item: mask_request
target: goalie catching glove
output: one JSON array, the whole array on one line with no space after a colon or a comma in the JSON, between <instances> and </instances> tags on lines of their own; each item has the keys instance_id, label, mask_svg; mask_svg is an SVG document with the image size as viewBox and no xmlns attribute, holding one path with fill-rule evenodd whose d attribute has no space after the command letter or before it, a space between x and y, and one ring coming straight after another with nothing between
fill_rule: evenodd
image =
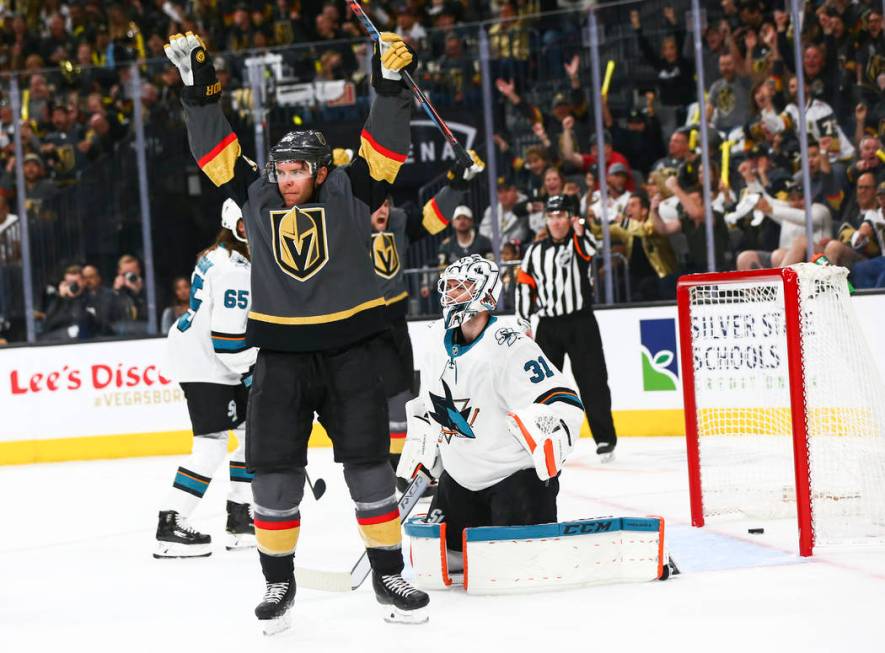
<instances>
[{"instance_id":1,"label":"goalie catching glove","mask_svg":"<svg viewBox=\"0 0 885 653\"><path fill-rule=\"evenodd\" d=\"M166 55L179 71L184 87L182 91L182 98L197 104L205 104L218 101L221 93L221 84L217 80L215 70L204 43L200 37L189 31L185 35L179 34L172 35L168 44L164 45Z\"/></svg>"},{"instance_id":2,"label":"goalie catching glove","mask_svg":"<svg viewBox=\"0 0 885 653\"><path fill-rule=\"evenodd\" d=\"M372 60L373 69L372 84L376 91L381 95L396 96L403 88L401 71L412 73L417 65L412 48L405 43L399 35L389 32L382 32L376 45L375 53Z\"/></svg>"},{"instance_id":3,"label":"goalie catching glove","mask_svg":"<svg viewBox=\"0 0 885 653\"><path fill-rule=\"evenodd\" d=\"M507 423L510 432L532 457L536 472L541 481L545 481L558 475L567 457L574 448L574 439L578 434L573 436L565 422L552 410L547 406L539 404L532 404L524 408L508 412Z\"/></svg>"},{"instance_id":4,"label":"goalie catching glove","mask_svg":"<svg viewBox=\"0 0 885 653\"><path fill-rule=\"evenodd\" d=\"M423 402L420 398L415 398L406 403L407 427L407 434L396 472L397 477L411 480L422 466L433 478L439 478L443 470L438 448L439 428L428 417Z\"/></svg>"}]
</instances>

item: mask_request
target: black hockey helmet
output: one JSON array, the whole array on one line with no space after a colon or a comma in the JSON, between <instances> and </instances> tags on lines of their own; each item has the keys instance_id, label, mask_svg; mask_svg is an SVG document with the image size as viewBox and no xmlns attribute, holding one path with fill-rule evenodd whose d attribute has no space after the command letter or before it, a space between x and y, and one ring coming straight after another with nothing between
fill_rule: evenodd
<instances>
[{"instance_id":1,"label":"black hockey helmet","mask_svg":"<svg viewBox=\"0 0 885 653\"><path fill-rule=\"evenodd\" d=\"M548 198L545 204L544 211L546 213L559 212L564 211L573 214L577 213L577 208L575 205L575 197L568 195L561 194L559 195L553 195Z\"/></svg>"},{"instance_id":2,"label":"black hockey helmet","mask_svg":"<svg viewBox=\"0 0 885 653\"><path fill-rule=\"evenodd\" d=\"M271 183L277 183L275 163L287 161L303 161L308 164L312 176L316 176L317 170L321 167L330 167L332 163L332 150L321 131L310 129L289 131L270 151L266 167L268 179Z\"/></svg>"}]
</instances>

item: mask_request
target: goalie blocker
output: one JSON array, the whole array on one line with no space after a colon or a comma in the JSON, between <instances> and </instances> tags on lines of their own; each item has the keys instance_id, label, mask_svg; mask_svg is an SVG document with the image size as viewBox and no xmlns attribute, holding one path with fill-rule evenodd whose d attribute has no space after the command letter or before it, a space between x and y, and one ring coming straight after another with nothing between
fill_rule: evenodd
<instances>
[{"instance_id":1,"label":"goalie blocker","mask_svg":"<svg viewBox=\"0 0 885 653\"><path fill-rule=\"evenodd\" d=\"M453 552L446 552L446 523L427 523L418 518L410 519L405 526L405 532L410 538L410 554L416 585L422 589L439 590L460 584L471 594L500 594L577 588L590 585L666 579L671 571L664 557L664 520L660 517L637 518L625 517L607 517L528 526L466 528L463 532L463 561L452 560ZM454 571L457 562L463 562L463 575Z\"/></svg>"}]
</instances>

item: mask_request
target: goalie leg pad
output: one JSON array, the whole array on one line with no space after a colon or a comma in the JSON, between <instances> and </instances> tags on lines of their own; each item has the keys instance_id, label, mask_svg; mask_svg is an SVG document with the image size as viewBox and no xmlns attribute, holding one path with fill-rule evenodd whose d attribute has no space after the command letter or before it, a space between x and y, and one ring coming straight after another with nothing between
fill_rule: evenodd
<instances>
[{"instance_id":1,"label":"goalie leg pad","mask_svg":"<svg viewBox=\"0 0 885 653\"><path fill-rule=\"evenodd\" d=\"M414 584L422 590L445 590L453 584L453 578L449 575L448 562L448 553L446 545L446 523L430 523L424 522L422 517L413 517L406 522L404 527L405 533L410 539L410 560L414 575Z\"/></svg>"},{"instance_id":2,"label":"goalie leg pad","mask_svg":"<svg viewBox=\"0 0 885 653\"><path fill-rule=\"evenodd\" d=\"M664 575L664 519L659 517L643 518L610 517L530 526L468 528L464 530L464 587L468 592L476 594L498 594L574 588L597 584L656 580Z\"/></svg>"}]
</instances>

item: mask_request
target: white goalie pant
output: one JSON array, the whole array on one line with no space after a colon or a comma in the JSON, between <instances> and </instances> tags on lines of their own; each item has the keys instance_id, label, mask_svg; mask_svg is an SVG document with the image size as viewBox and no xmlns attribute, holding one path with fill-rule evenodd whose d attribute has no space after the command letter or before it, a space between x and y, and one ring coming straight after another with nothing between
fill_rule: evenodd
<instances>
[{"instance_id":1,"label":"white goalie pant","mask_svg":"<svg viewBox=\"0 0 885 653\"><path fill-rule=\"evenodd\" d=\"M405 531L410 540L411 561L417 587L430 590L445 589L460 582L470 594L497 594L567 589L599 584L656 580L664 577L664 518L605 517L531 526L489 527L468 528L464 530L463 575L450 573L445 538L445 524L425 523L414 517L406 523Z\"/></svg>"}]
</instances>

